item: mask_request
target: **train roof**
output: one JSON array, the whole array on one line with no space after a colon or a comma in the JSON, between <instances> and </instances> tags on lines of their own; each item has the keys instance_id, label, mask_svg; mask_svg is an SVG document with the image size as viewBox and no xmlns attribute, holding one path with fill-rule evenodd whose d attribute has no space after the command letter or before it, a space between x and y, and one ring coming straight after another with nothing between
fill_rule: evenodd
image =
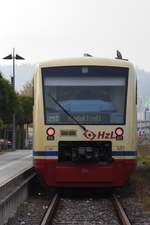
<instances>
[{"instance_id":1,"label":"train roof","mask_svg":"<svg viewBox=\"0 0 150 225\"><path fill-rule=\"evenodd\" d=\"M105 58L87 57L81 57L79 58L70 58L58 59L46 61L39 64L39 67L49 67L66 66L77 66L88 65L95 66L93 65L102 66L106 66L123 67L133 68L133 64L130 62L126 60L120 59L113 59Z\"/></svg>"}]
</instances>

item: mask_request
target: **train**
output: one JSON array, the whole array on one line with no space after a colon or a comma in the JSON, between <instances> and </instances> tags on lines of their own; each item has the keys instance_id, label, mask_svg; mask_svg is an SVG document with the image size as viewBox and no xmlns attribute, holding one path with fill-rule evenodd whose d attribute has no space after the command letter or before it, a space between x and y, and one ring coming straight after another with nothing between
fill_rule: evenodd
<instances>
[{"instance_id":1,"label":"train","mask_svg":"<svg viewBox=\"0 0 150 225\"><path fill-rule=\"evenodd\" d=\"M83 56L85 57L73 58L57 59L44 62L37 65L34 75L34 99L33 122L33 159L35 170L48 186L55 187L118 187L124 184L127 179L132 173L136 166L137 151L136 142L136 114L137 92L137 81L135 69L132 63L119 57L113 59Z\"/></svg>"}]
</instances>

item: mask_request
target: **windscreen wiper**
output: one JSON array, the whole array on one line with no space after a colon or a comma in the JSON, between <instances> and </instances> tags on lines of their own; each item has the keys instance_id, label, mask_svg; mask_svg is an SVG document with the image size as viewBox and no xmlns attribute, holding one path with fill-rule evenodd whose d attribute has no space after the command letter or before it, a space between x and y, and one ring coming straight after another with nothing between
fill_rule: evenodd
<instances>
[{"instance_id":1,"label":"windscreen wiper","mask_svg":"<svg viewBox=\"0 0 150 225\"><path fill-rule=\"evenodd\" d=\"M72 120L74 120L76 124L80 126L84 131L85 133L87 131L86 127L83 125L77 120L76 120L72 114L69 114L71 113L67 111L54 97L50 94L49 95L54 102L69 116Z\"/></svg>"}]
</instances>

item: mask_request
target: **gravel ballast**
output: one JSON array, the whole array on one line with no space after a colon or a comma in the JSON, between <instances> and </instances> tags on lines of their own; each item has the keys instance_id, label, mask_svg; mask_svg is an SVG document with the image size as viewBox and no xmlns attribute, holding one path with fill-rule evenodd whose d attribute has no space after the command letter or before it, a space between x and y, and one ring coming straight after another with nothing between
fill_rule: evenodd
<instances>
[{"instance_id":1,"label":"gravel ballast","mask_svg":"<svg viewBox=\"0 0 150 225\"><path fill-rule=\"evenodd\" d=\"M16 215L14 217L10 218L7 224L8 225L39 225L41 220L45 213L48 207L50 200L50 196L48 195L44 195L40 193L36 194L38 195L31 196L22 204L20 206L17 211Z\"/></svg>"},{"instance_id":2,"label":"gravel ballast","mask_svg":"<svg viewBox=\"0 0 150 225\"><path fill-rule=\"evenodd\" d=\"M110 225L119 225L117 216L116 216L111 200L103 198L97 198L99 199L94 198L80 199L61 198L55 217L54 217L52 225L67 225L71 224L76 225L95 225L99 224L106 225L112 224Z\"/></svg>"}]
</instances>

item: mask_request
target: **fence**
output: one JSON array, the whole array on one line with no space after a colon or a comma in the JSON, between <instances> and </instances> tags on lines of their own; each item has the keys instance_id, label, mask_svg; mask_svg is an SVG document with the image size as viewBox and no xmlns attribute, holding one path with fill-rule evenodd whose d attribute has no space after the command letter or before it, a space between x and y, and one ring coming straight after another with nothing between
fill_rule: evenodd
<instances>
[{"instance_id":1,"label":"fence","mask_svg":"<svg viewBox=\"0 0 150 225\"><path fill-rule=\"evenodd\" d=\"M150 144L150 121L139 121L137 122L137 126L138 142L140 144Z\"/></svg>"}]
</instances>

